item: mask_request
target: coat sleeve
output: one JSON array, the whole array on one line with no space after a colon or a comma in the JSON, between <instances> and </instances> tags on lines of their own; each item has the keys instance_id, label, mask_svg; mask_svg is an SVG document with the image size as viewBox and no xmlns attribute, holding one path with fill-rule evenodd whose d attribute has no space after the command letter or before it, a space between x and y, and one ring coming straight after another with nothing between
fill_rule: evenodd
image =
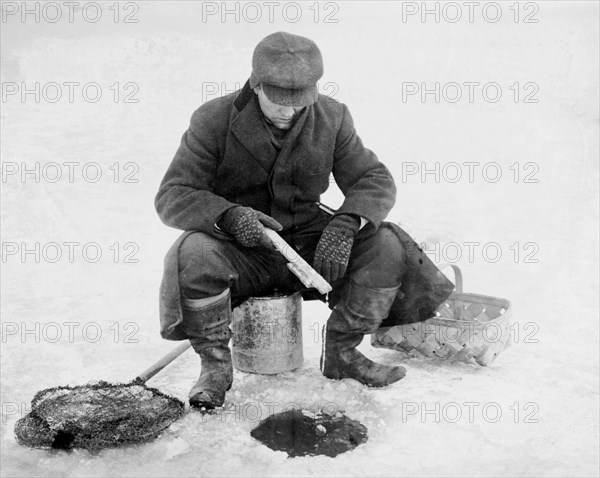
<instances>
[{"instance_id":1,"label":"coat sleeve","mask_svg":"<svg viewBox=\"0 0 600 478\"><path fill-rule=\"evenodd\" d=\"M194 112L188 130L184 133L179 147L162 181L155 199L155 207L161 220L169 226L186 231L196 230L215 235L221 234L214 226L221 215L227 210L236 205L213 193L218 166L220 162L219 133L213 129L219 126L218 118L224 116L212 114L207 104Z\"/></svg>"},{"instance_id":2,"label":"coat sleeve","mask_svg":"<svg viewBox=\"0 0 600 478\"><path fill-rule=\"evenodd\" d=\"M355 214L368 220L375 228L379 227L395 203L396 193L396 187L392 176L388 169L381 163L373 152L363 146L362 142L356 132L352 118L346 106L342 104L343 114L340 128L337 134L334 156L333 173L336 183L346 198L336 214Z\"/></svg>"}]
</instances>

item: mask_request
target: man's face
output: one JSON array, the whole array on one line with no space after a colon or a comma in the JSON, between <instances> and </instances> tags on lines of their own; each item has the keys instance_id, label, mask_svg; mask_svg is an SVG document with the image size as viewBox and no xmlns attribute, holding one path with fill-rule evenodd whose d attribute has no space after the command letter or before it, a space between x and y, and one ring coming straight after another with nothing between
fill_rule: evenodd
<instances>
[{"instance_id":1,"label":"man's face","mask_svg":"<svg viewBox=\"0 0 600 478\"><path fill-rule=\"evenodd\" d=\"M260 86L254 88L254 90L258 96L260 107L266 118L275 126L280 129L287 130L291 128L300 112L305 107L299 106L301 107L284 106L276 104L270 101Z\"/></svg>"}]
</instances>

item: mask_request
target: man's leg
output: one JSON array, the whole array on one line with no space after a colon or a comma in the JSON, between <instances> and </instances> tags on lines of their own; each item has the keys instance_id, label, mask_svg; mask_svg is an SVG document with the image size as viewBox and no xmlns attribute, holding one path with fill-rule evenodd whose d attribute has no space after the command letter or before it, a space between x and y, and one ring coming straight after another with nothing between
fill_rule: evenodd
<instances>
[{"instance_id":1,"label":"man's leg","mask_svg":"<svg viewBox=\"0 0 600 478\"><path fill-rule=\"evenodd\" d=\"M326 377L334 379L353 378L364 384L374 387L386 386L403 378L406 372L403 367L393 367L374 363L356 350L365 335L374 332L388 315L392 304L400 287L402 276L406 269L406 258L404 249L393 230L384 223L375 234L367 230L357 233L346 276L334 284L333 296L336 303L328 320L323 335L323 350L321 358L321 371Z\"/></svg>"},{"instance_id":2,"label":"man's leg","mask_svg":"<svg viewBox=\"0 0 600 478\"><path fill-rule=\"evenodd\" d=\"M195 351L200 355L202 368L200 377L191 390L189 399L192 406L209 409L221 406L224 401L226 391L230 389L233 378L231 354L228 344L231 337L230 325L231 321L231 301L238 302L244 297L266 292L278 283L278 278L287 268L277 252L262 248L245 248L234 242L219 240L209 235L199 232L188 236L180 246L179 255L179 280L182 299L183 323L179 326L189 339Z\"/></svg>"}]
</instances>

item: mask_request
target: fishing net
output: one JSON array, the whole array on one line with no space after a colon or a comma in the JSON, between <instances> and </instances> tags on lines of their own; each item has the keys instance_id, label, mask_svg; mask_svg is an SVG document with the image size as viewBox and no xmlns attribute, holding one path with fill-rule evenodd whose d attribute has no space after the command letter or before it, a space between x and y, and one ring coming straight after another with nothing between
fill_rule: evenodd
<instances>
[{"instance_id":1,"label":"fishing net","mask_svg":"<svg viewBox=\"0 0 600 478\"><path fill-rule=\"evenodd\" d=\"M110 447L115 447L151 441L182 415L184 411L184 404L179 400L135 381L124 384L116 384L101 381L79 386L61 386L40 391L33 398L30 412L15 424L15 436L19 444L37 448L57 448L62 449L81 448L93 451Z\"/></svg>"}]
</instances>

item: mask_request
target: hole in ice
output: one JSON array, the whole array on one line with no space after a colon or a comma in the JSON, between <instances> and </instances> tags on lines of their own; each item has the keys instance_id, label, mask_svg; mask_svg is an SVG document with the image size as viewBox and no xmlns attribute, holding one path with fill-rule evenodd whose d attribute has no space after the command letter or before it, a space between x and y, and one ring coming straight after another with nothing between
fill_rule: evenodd
<instances>
[{"instance_id":1,"label":"hole in ice","mask_svg":"<svg viewBox=\"0 0 600 478\"><path fill-rule=\"evenodd\" d=\"M251 436L273 450L286 452L289 457L324 455L332 457L353 449L368 440L367 428L358 421L350 419L339 412L333 415L305 413L301 410L292 410L272 415L261 421L257 427L252 430Z\"/></svg>"}]
</instances>

